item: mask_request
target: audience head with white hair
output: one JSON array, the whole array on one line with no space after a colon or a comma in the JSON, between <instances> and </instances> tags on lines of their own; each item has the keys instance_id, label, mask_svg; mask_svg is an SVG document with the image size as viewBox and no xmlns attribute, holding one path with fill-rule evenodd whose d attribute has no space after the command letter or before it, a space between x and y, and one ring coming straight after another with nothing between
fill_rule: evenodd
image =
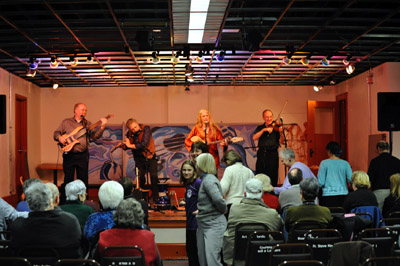
<instances>
[{"instance_id":1,"label":"audience head with white hair","mask_svg":"<svg viewBox=\"0 0 400 266\"><path fill-rule=\"evenodd\" d=\"M66 200L69 201L74 201L79 200L80 202L84 202L86 198L86 187L83 181L82 181L78 179L69 183L65 186Z\"/></svg>"},{"instance_id":2,"label":"audience head with white hair","mask_svg":"<svg viewBox=\"0 0 400 266\"><path fill-rule=\"evenodd\" d=\"M103 211L104 210L111 210L116 209L119 204L123 198L124 196L124 190L122 186L119 182L115 181L105 181L100 187L98 194L99 200L102 206Z\"/></svg>"},{"instance_id":3,"label":"audience head with white hair","mask_svg":"<svg viewBox=\"0 0 400 266\"><path fill-rule=\"evenodd\" d=\"M52 200L52 194L50 188L43 183L41 181L40 183L36 183L29 186L25 191L26 200L29 207L32 211L45 211L54 209L53 203Z\"/></svg>"}]
</instances>

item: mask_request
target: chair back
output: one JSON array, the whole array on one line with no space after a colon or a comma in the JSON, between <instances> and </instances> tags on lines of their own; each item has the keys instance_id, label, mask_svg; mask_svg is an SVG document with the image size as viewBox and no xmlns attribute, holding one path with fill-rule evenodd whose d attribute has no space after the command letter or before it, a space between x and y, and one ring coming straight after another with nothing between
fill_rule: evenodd
<instances>
[{"instance_id":1,"label":"chair back","mask_svg":"<svg viewBox=\"0 0 400 266\"><path fill-rule=\"evenodd\" d=\"M266 224L258 223L240 223L236 226L235 230L234 251L234 261L237 260L245 260L246 256L246 251L248 240L249 235L256 231L262 230L266 231L270 230Z\"/></svg>"},{"instance_id":2,"label":"chair back","mask_svg":"<svg viewBox=\"0 0 400 266\"><path fill-rule=\"evenodd\" d=\"M270 255L270 264L268 265L274 266L278 265L283 262L285 261L302 260L309 260L313 259L313 255L311 247L308 244L304 243L285 243L281 244L278 244L274 247L272 249Z\"/></svg>"},{"instance_id":3,"label":"chair back","mask_svg":"<svg viewBox=\"0 0 400 266\"><path fill-rule=\"evenodd\" d=\"M146 266L145 257L143 250L138 246L109 246L104 249L101 260L102 260L101 265L104 266L130 265L141 266ZM125 255L129 252L129 256ZM121 256L117 255L121 253Z\"/></svg>"},{"instance_id":4,"label":"chair back","mask_svg":"<svg viewBox=\"0 0 400 266\"><path fill-rule=\"evenodd\" d=\"M381 257L390 256L391 254L392 247L395 241L394 236L392 232L389 228L369 228L362 231L359 236L359 240L365 241L373 245L376 258L377 257Z\"/></svg>"},{"instance_id":5,"label":"chair back","mask_svg":"<svg viewBox=\"0 0 400 266\"><path fill-rule=\"evenodd\" d=\"M400 236L400 218L385 218L380 221L379 225L380 229L382 227L391 229L393 234L399 236Z\"/></svg>"},{"instance_id":6,"label":"chair back","mask_svg":"<svg viewBox=\"0 0 400 266\"><path fill-rule=\"evenodd\" d=\"M31 266L31 264L26 258L18 257L0 257L0 265L15 266Z\"/></svg>"},{"instance_id":7,"label":"chair back","mask_svg":"<svg viewBox=\"0 0 400 266\"><path fill-rule=\"evenodd\" d=\"M9 254L9 245L11 241L11 232L9 231L0 231L0 257L7 257Z\"/></svg>"},{"instance_id":8,"label":"chair back","mask_svg":"<svg viewBox=\"0 0 400 266\"><path fill-rule=\"evenodd\" d=\"M374 257L374 250L373 246L369 243L364 241L346 241L340 242L334 244L330 251L328 263L327 266L349 266L360 265L368 258Z\"/></svg>"},{"instance_id":9,"label":"chair back","mask_svg":"<svg viewBox=\"0 0 400 266\"><path fill-rule=\"evenodd\" d=\"M333 214L345 214L346 212L344 208L342 207L328 207L332 215Z\"/></svg>"},{"instance_id":10,"label":"chair back","mask_svg":"<svg viewBox=\"0 0 400 266\"><path fill-rule=\"evenodd\" d=\"M60 259L56 262L55 266L71 265L74 266L86 266L90 265L97 266L101 266L98 262L92 259Z\"/></svg>"},{"instance_id":11,"label":"chair back","mask_svg":"<svg viewBox=\"0 0 400 266\"><path fill-rule=\"evenodd\" d=\"M313 251L313 259L320 261L326 264L328 262L329 252L335 243L343 241L341 235L339 231L335 229L312 229L306 233L305 238L305 243L309 244Z\"/></svg>"},{"instance_id":12,"label":"chair back","mask_svg":"<svg viewBox=\"0 0 400 266\"><path fill-rule=\"evenodd\" d=\"M300 260L298 261L284 261L284 262L279 264L279 266L322 266L326 265L322 262L317 260Z\"/></svg>"},{"instance_id":13,"label":"chair back","mask_svg":"<svg viewBox=\"0 0 400 266\"><path fill-rule=\"evenodd\" d=\"M310 230L313 229L323 229L327 227L327 224L322 223L317 221L309 220L305 220L301 221L295 222L289 233L288 242L294 243L299 242L304 242L306 233Z\"/></svg>"},{"instance_id":14,"label":"chair back","mask_svg":"<svg viewBox=\"0 0 400 266\"><path fill-rule=\"evenodd\" d=\"M360 206L351 210L351 213L369 213L372 217L373 222L373 226L374 228L378 228L379 227L379 223L383 218L381 211L379 208L380 207L372 206Z\"/></svg>"},{"instance_id":15,"label":"chair back","mask_svg":"<svg viewBox=\"0 0 400 266\"><path fill-rule=\"evenodd\" d=\"M397 242L396 240L393 244L391 252L391 256L395 256L400 257L400 248L398 240Z\"/></svg>"},{"instance_id":16,"label":"chair back","mask_svg":"<svg viewBox=\"0 0 400 266\"><path fill-rule=\"evenodd\" d=\"M400 211L393 211L395 212L390 212L388 216L388 218L400 218Z\"/></svg>"},{"instance_id":17,"label":"chair back","mask_svg":"<svg viewBox=\"0 0 400 266\"><path fill-rule=\"evenodd\" d=\"M370 258L365 261L362 265L363 266L396 266L400 265L400 257L376 257L374 258Z\"/></svg>"},{"instance_id":18,"label":"chair back","mask_svg":"<svg viewBox=\"0 0 400 266\"><path fill-rule=\"evenodd\" d=\"M25 247L17 250L16 255L17 257L21 257L25 258L33 265L51 265L51 266L55 265L55 264L59 258L59 253L56 249L52 248L40 247Z\"/></svg>"},{"instance_id":19,"label":"chair back","mask_svg":"<svg viewBox=\"0 0 400 266\"><path fill-rule=\"evenodd\" d=\"M282 232L278 231L256 231L249 236L248 241L246 253L246 262L245 266L265 266L269 265L269 257L273 247L278 244L284 243L284 236Z\"/></svg>"}]
</instances>

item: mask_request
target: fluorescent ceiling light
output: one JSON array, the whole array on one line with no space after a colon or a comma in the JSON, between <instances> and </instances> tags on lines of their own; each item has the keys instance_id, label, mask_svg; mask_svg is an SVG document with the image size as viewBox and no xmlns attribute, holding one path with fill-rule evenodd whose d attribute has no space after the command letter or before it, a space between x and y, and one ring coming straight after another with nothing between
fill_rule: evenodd
<instances>
[{"instance_id":1,"label":"fluorescent ceiling light","mask_svg":"<svg viewBox=\"0 0 400 266\"><path fill-rule=\"evenodd\" d=\"M188 43L202 43L204 32L205 25L207 17L207 13L209 5L210 0L192 0L191 3L190 9L189 26L188 39Z\"/></svg>"}]
</instances>

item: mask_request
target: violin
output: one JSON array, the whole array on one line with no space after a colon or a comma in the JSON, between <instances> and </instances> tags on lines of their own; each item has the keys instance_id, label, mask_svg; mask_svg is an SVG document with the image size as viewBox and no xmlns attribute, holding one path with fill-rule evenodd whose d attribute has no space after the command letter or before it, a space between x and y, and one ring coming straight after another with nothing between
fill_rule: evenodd
<instances>
[{"instance_id":1,"label":"violin","mask_svg":"<svg viewBox=\"0 0 400 266\"><path fill-rule=\"evenodd\" d=\"M276 120L273 120L268 126L267 124L267 128L271 128L275 131L279 131L280 127L282 127L282 118L280 118L281 113L282 113L286 106L288 102L288 100L286 100L283 106L278 115Z\"/></svg>"}]
</instances>

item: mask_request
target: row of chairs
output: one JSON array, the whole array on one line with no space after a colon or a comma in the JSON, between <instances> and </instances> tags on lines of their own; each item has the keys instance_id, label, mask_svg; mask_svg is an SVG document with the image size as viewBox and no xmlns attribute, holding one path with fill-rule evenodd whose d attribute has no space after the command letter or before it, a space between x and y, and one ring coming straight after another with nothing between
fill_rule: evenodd
<instances>
[{"instance_id":1,"label":"row of chairs","mask_svg":"<svg viewBox=\"0 0 400 266\"><path fill-rule=\"evenodd\" d=\"M17 252L16 257L0 257L0 265L18 266L51 265L57 266L68 265L76 266L80 265L109 266L126 265L145 266L146 264L143 250L137 246L111 246L105 248L99 264L96 260L88 259L60 259L57 250L53 248L25 248L21 249ZM135 254L132 256L120 256L111 255L110 253L114 254L119 251L127 251L131 254Z\"/></svg>"},{"instance_id":2,"label":"row of chairs","mask_svg":"<svg viewBox=\"0 0 400 266\"><path fill-rule=\"evenodd\" d=\"M249 224L239 224L236 228L234 246L234 260L246 261L246 266L265 265L277 265L275 260L278 260L281 253L283 258L290 256L285 253L286 247L294 254L290 248L294 247L304 251L306 244L312 251L304 255L300 255L306 258L313 258L327 264L330 250L336 243L344 241L339 231L335 229L308 229L294 230L292 233L296 235L297 239L291 243L285 243L284 234L280 231L268 231L267 225L251 223ZM400 250L396 241L398 237L390 228L367 228L360 233L357 239L370 243L374 248L376 258L394 255L400 256ZM264 263L269 260L269 264ZM276 248L278 244L279 248Z\"/></svg>"}]
</instances>

